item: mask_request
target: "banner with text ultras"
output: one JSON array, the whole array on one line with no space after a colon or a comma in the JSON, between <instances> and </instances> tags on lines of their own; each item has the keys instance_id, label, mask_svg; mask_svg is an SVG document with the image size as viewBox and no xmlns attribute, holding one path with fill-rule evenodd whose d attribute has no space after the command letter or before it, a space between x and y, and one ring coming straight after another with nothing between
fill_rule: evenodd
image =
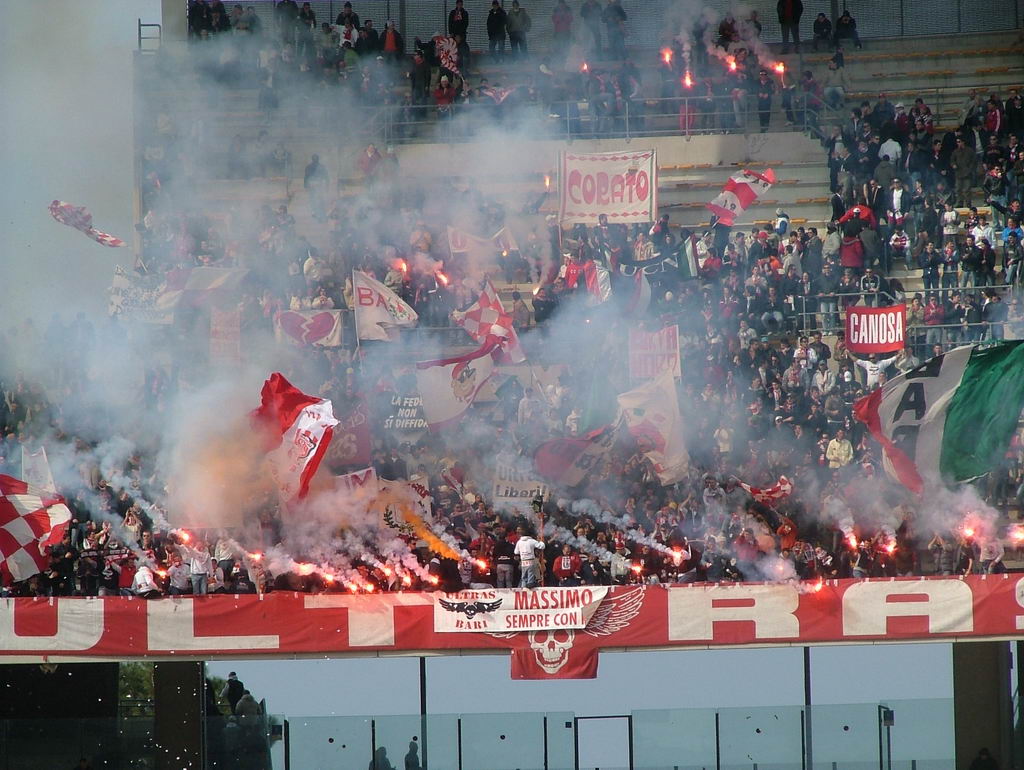
<instances>
[{"instance_id":1,"label":"banner with text ultras","mask_svg":"<svg viewBox=\"0 0 1024 770\"><path fill-rule=\"evenodd\" d=\"M588 153L561 152L559 159L559 218L562 223L572 224L581 223L590 225L597 224L599 215L606 214L611 223L643 223L657 220L657 159L655 150L628 152Z\"/></svg>"},{"instance_id":2,"label":"banner with text ultras","mask_svg":"<svg viewBox=\"0 0 1024 770\"><path fill-rule=\"evenodd\" d=\"M852 352L860 354L881 353L889 353L903 349L905 345L906 313L906 304L875 308L855 306L847 308L846 323L846 347Z\"/></svg>"},{"instance_id":3,"label":"banner with text ultras","mask_svg":"<svg viewBox=\"0 0 1024 770\"><path fill-rule=\"evenodd\" d=\"M541 588L521 590L469 590L456 593L436 593L432 595L436 604L433 613L435 633L468 632L508 633L521 631L576 630L585 628L608 593L608 588L600 586Z\"/></svg>"}]
</instances>

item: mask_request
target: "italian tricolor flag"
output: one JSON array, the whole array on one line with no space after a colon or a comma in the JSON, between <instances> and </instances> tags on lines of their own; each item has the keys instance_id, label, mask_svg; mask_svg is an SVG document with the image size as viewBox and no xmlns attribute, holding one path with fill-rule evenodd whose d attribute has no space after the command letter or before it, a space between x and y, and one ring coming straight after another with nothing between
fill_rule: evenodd
<instances>
[{"instance_id":1,"label":"italian tricolor flag","mask_svg":"<svg viewBox=\"0 0 1024 770\"><path fill-rule=\"evenodd\" d=\"M965 346L931 359L920 366L890 381L855 404L854 414L883 446L885 471L892 477L916 493L921 493L926 482L965 482L988 473L998 461L1013 435L1024 403L1024 341L1011 341L984 348Z\"/></svg>"}]
</instances>

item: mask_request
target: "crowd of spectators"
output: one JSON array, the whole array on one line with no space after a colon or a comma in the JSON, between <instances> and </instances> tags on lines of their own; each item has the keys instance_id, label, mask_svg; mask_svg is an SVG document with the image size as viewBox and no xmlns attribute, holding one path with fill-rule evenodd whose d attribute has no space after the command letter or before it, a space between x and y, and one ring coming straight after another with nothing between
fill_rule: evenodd
<instances>
[{"instance_id":1,"label":"crowd of spectators","mask_svg":"<svg viewBox=\"0 0 1024 770\"><path fill-rule=\"evenodd\" d=\"M641 227L602 223L563 232L553 220L534 227L517 251L488 255L491 276L537 286L530 304L516 293L509 308L531 359L561 372L544 385L508 378L492 400L472 408L457 434L398 436L381 428L393 398L415 389L389 356L355 356L353 350L305 350L290 374L307 392L320 393L342 408L360 393L368 399L375 432L373 464L381 479L413 481L431 491L434 528L456 542L464 558L444 560L411 534L400 531L420 568L390 562L368 544L360 555L293 552L283 560L289 530L275 501L261 493L239 501L241 527L172 529L159 438L110 419L115 409L76 387L77 370L101 352L95 338L123 332L128 318L97 331L83 316L36 331L30 321L8 332L11 341L74 340L75 356L63 360L46 383L26 378L15 361L0 355L0 472L18 472L21 453L56 443L76 473L57 478L75 520L44 572L18 584L3 574L3 591L17 595L168 595L273 591L414 590L479 585L671 583L997 572L1005 569L1006 523L981 513L915 502L884 480L877 447L851 413L857 399L954 342L1002 338L1017 308L991 289L979 304L979 289L1020 280L1021 101L1015 93L971 99L959 129L939 136L921 99L909 113L884 97L861 107L827 139L834 200L826 229L795 227L781 208L770 226L745 232L719 227L690 236L671 227L667 217ZM507 202L439 180L423 187L402 182L396 154L368 145L358 163L364 178L358 197L335 200L316 155L304 166L313 217L330 225L322 250L302 235L288 207L182 212L172 191L194 142L165 115L157 117L145 160L139 275L155 282L175 269L206 265L249 268L238 302L244 344L265 344L282 309L350 308L352 269L370 273L413 305L425 327L450 326L451 313L471 306L483 284L478 263L448 253L445 225L488 234L506 225ZM495 508L490 496L494 457L527 463L541 442L582 436L611 422L615 394L628 390L628 333L638 325L650 330L678 325L682 368L677 390L691 462L687 478L664 487L635 443L621 439L579 487L555 490L531 512ZM893 359L857 358L835 334L841 306L908 299L911 344ZM149 365L128 407L167 413L174 398L195 388L202 360ZM1018 507L1024 500L1024 441L1019 437L976 487L990 505ZM258 33L261 26L240 6L230 13L197 2L190 17L197 36ZM232 153L237 176L268 173L293 159L268 133L258 138L259 152ZM623 309L636 285L626 268L643 270L653 288L651 305L636 318ZM590 262L611 271L612 300L596 306L584 276ZM316 60L315 18L282 2L277 19L308 25L313 37L295 55ZM97 458L115 425L137 449L112 465ZM910 297L891 273L902 263L923 269L927 295ZM785 475L794 491L771 505L756 501L739 481L765 489ZM209 321L202 309L190 308L175 321L183 339ZM954 204L970 205L979 185L992 214L963 220ZM369 25L346 6L336 23L366 39ZM696 281L678 271L689 247L701 266ZM372 61L389 53L375 36ZM427 67L423 83L445 76ZM462 23L456 5L448 32ZM816 97L843 101L843 91Z\"/></svg>"}]
</instances>

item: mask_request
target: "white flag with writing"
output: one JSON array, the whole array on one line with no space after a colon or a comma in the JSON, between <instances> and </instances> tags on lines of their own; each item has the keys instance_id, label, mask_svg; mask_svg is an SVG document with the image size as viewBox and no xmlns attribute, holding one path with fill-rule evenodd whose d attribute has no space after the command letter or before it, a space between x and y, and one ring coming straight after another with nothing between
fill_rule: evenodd
<instances>
[{"instance_id":1,"label":"white flag with writing","mask_svg":"<svg viewBox=\"0 0 1024 770\"><path fill-rule=\"evenodd\" d=\"M418 316L411 306L383 284L363 272L356 270L353 273L353 300L355 304L355 319L357 335L360 340L394 341L398 339L398 327L414 327L418 320Z\"/></svg>"}]
</instances>

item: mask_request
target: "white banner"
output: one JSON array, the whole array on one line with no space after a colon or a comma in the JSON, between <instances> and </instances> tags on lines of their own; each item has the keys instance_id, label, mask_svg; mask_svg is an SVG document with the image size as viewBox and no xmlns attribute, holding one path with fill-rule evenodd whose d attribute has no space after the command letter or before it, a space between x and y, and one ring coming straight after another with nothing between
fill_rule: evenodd
<instances>
[{"instance_id":1,"label":"white banner","mask_svg":"<svg viewBox=\"0 0 1024 770\"><path fill-rule=\"evenodd\" d=\"M289 310L278 313L275 318L275 333L278 341L302 345L316 345L324 347L340 347L343 343L343 314L341 310Z\"/></svg>"},{"instance_id":2,"label":"white banner","mask_svg":"<svg viewBox=\"0 0 1024 770\"><path fill-rule=\"evenodd\" d=\"M46 453L42 446L37 452L31 452L23 446L22 451L22 463L21 480L32 486L51 493L57 493Z\"/></svg>"},{"instance_id":3,"label":"white banner","mask_svg":"<svg viewBox=\"0 0 1024 770\"><path fill-rule=\"evenodd\" d=\"M528 513L532 510L531 504L534 499L547 496L549 489L548 483L537 479L532 470L524 472L511 465L499 462L496 466L492 494L492 502L496 510L509 510L513 509Z\"/></svg>"},{"instance_id":4,"label":"white banner","mask_svg":"<svg viewBox=\"0 0 1024 770\"><path fill-rule=\"evenodd\" d=\"M462 632L501 632L560 630L577 630L585 628L607 594L608 588L604 586L584 586L523 589L470 590L454 593L435 593L431 595L436 604L433 613L435 633Z\"/></svg>"},{"instance_id":5,"label":"white banner","mask_svg":"<svg viewBox=\"0 0 1024 770\"><path fill-rule=\"evenodd\" d=\"M665 368L671 370L674 378L681 379L681 367L678 326L673 324L653 333L630 328L628 342L629 346L628 355L630 379L635 380L656 378Z\"/></svg>"},{"instance_id":6,"label":"white banner","mask_svg":"<svg viewBox=\"0 0 1024 770\"><path fill-rule=\"evenodd\" d=\"M662 484L667 485L675 483L685 477L689 463L688 451L684 440L675 384L670 371L666 368L658 377L618 397L618 402L629 432L635 439L639 448L651 462Z\"/></svg>"},{"instance_id":7,"label":"white banner","mask_svg":"<svg viewBox=\"0 0 1024 770\"><path fill-rule=\"evenodd\" d=\"M357 336L360 340L395 341L399 338L398 327L415 327L419 317L414 310L396 294L378 281L359 270L353 270L353 286L355 306L355 323Z\"/></svg>"},{"instance_id":8,"label":"white banner","mask_svg":"<svg viewBox=\"0 0 1024 770\"><path fill-rule=\"evenodd\" d=\"M656 150L626 152L590 153L561 152L559 160L559 220L563 223L597 225L600 214L606 214L611 223L645 223L657 220L657 165Z\"/></svg>"},{"instance_id":9,"label":"white banner","mask_svg":"<svg viewBox=\"0 0 1024 770\"><path fill-rule=\"evenodd\" d=\"M378 477L373 466L365 469L342 475L333 477L335 490L354 495L362 493L370 497L375 497L378 489Z\"/></svg>"}]
</instances>

